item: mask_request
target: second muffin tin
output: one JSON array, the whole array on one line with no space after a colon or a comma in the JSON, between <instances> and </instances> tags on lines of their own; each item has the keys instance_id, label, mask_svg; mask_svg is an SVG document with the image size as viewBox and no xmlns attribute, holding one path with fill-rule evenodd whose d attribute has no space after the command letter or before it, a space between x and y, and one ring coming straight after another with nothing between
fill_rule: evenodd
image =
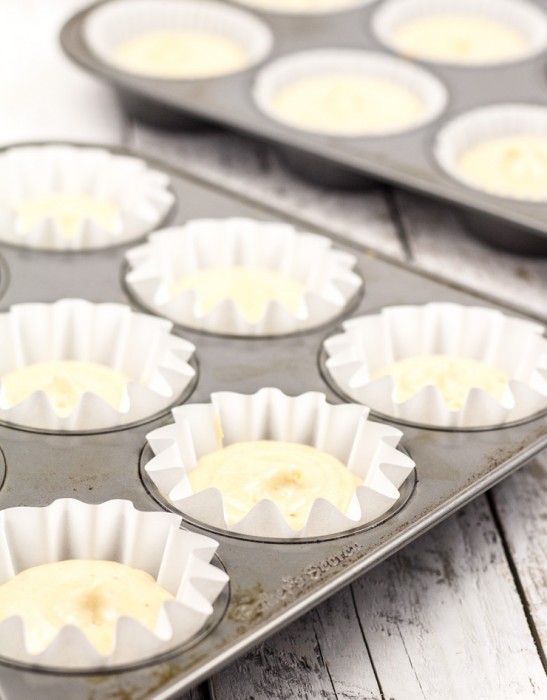
<instances>
[{"instance_id":1,"label":"second muffin tin","mask_svg":"<svg viewBox=\"0 0 547 700\"><path fill-rule=\"evenodd\" d=\"M299 131L269 119L254 105L252 91L258 71L271 60L300 51L326 48L361 49L390 54L373 33L370 22L382 3L374 3L336 13L289 15L255 11L255 15L271 29L274 39L273 51L261 64L243 72L222 78L199 80L172 80L152 79L123 72L100 60L85 40L85 22L98 5L83 10L68 21L61 32L61 43L67 54L81 66L104 78L115 87L128 111L149 124L174 128L196 127L196 122L218 124L275 144L288 162L306 176L324 184L345 185L368 186L367 176L443 200L460 208L475 234L493 245L524 254L547 253L547 203L533 203L489 195L466 186L448 176L434 160L433 146L440 129L453 118L472 109L493 104L522 103L547 106L545 51L529 59L498 65L472 67L434 64L419 64L446 87L448 94L447 108L436 120L420 128L390 136L362 138L338 138ZM242 9L252 12L250 8L238 5Z\"/></svg>"},{"instance_id":2,"label":"second muffin tin","mask_svg":"<svg viewBox=\"0 0 547 700\"><path fill-rule=\"evenodd\" d=\"M416 462L416 476L403 484L400 502L379 522L336 535L301 541L271 540L226 532L185 516L184 527L214 537L220 544L216 561L230 575L230 585L216 601L214 614L204 629L184 647L148 662L110 671L90 672L49 672L0 659L0 693L9 700L23 700L37 693L42 699L67 698L126 697L163 699L174 698L381 561L526 462L547 444L547 412L523 421L488 430L448 430L419 427L390 421L404 432L399 446ZM6 480L0 490L0 508L47 505L57 498L72 497L91 504L116 498L129 499L140 510L159 510L163 501L143 469L153 455L145 440L146 433L173 421L167 410L137 424L98 432L54 433L0 424L0 482L5 461ZM196 344L197 384L188 402L207 403L212 392L231 391L248 394L270 385L291 395L320 390L332 404L342 402L323 377L322 340L339 329L340 318L317 329L278 338L229 338L176 327L174 332ZM51 301L67 297L80 297L95 302L119 302L136 307L123 284L125 246L88 252L44 252L5 245L0 245L1 311L23 301ZM374 313L386 305L446 301L499 308L508 313L520 314L405 266L384 260L343 239L321 231L332 239L335 247L357 256L357 271L364 279L364 292L343 317ZM193 218L243 216L266 220L281 220L283 215L209 186L187 175L145 158L152 166L169 174L178 205L169 223L179 224ZM308 228L295 220L291 221L302 230Z\"/></svg>"}]
</instances>

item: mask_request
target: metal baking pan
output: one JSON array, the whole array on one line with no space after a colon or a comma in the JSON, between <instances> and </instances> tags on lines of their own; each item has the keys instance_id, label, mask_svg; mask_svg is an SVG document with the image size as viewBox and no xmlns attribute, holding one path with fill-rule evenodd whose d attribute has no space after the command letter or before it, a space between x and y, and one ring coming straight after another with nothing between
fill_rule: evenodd
<instances>
[{"instance_id":1,"label":"metal baking pan","mask_svg":"<svg viewBox=\"0 0 547 700\"><path fill-rule=\"evenodd\" d=\"M426 68L448 88L448 106L440 118L424 127L398 135L372 138L336 138L305 133L279 124L263 115L253 103L251 90L258 66L227 77L195 81L151 79L122 72L103 62L91 51L84 38L83 27L87 17L99 5L94 5L77 14L64 25L60 41L68 56L82 67L105 79L114 86L128 112L151 125L173 128L192 128L197 122L220 125L276 145L289 165L320 184L370 186L370 178L404 187L458 206L474 234L493 245L522 254L547 254L547 204L505 199L468 188L447 176L436 163L432 154L434 136L444 124L456 115L476 107L505 102L522 102L547 105L545 82L545 53L528 60L491 67L461 67L426 64ZM274 33L274 48L267 61L299 50L330 47L371 49L388 53L373 35L369 20L379 4L375 3L355 10L320 16L287 16L254 12Z\"/></svg>"},{"instance_id":2,"label":"metal baking pan","mask_svg":"<svg viewBox=\"0 0 547 700\"><path fill-rule=\"evenodd\" d=\"M262 541L216 530L185 518L184 527L213 536L220 544L216 561L230 574L230 587L216 603L213 618L201 633L182 648L144 664L103 673L54 673L0 660L0 695L6 700L27 700L38 692L40 699L118 697L164 700L174 698L357 577L511 473L547 445L547 411L527 420L495 429L455 430L429 429L398 424L404 433L401 445L416 462L416 476L403 485L398 511L378 524L314 541ZM0 509L18 505L43 506L57 498L72 497L95 504L114 498L130 499L140 510L160 510L158 496L141 469L150 456L144 435L171 420L169 410L145 422L121 429L76 434L44 432L0 424L0 487ZM320 369L322 340L339 326L340 318L318 329L275 339L219 337L176 327L174 331L196 344L197 383L189 402L207 402L212 391L229 390L250 394L264 386L275 386L292 395L315 389L325 393L330 403L342 402L325 381ZM0 244L1 311L23 301L52 301L64 297L80 297L96 302L123 302L138 309L126 292L122 281L126 246L88 252L43 252ZM389 262L340 237L319 231L333 239L335 246L357 256L357 270L364 280L364 292L345 315L362 315L386 305L443 301L498 307L493 300L469 292L400 263ZM263 207L144 157L149 164L169 174L178 203L169 223L176 224L197 217L245 216L268 220L285 218L280 212ZM498 308L520 316L518 309ZM298 228L310 228L293 219Z\"/></svg>"}]
</instances>

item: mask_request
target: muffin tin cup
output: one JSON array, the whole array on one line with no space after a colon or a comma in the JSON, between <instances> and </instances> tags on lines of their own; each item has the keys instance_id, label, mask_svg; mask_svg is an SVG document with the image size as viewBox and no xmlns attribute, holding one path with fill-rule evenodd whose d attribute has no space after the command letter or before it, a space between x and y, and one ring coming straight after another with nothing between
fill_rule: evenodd
<instances>
[{"instance_id":1,"label":"muffin tin cup","mask_svg":"<svg viewBox=\"0 0 547 700\"><path fill-rule=\"evenodd\" d=\"M327 339L324 344L327 355L326 369L338 389L351 399L370 406L374 411L401 421L430 426L462 429L495 426L524 419L547 408L547 343L541 326L483 307L465 307L448 303L432 303L422 306L400 306L383 308L379 314L350 319L343 324L343 332ZM498 401L481 389L471 387L460 410L450 410L436 384L428 384L405 401L396 399L396 383L390 374L373 379L374 373L404 358L446 355L472 359L500 370L508 377L508 385L502 398Z\"/></svg>"},{"instance_id":2,"label":"muffin tin cup","mask_svg":"<svg viewBox=\"0 0 547 700\"><path fill-rule=\"evenodd\" d=\"M36 249L82 251L118 245L139 238L162 223L173 206L175 198L169 188L169 179L165 174L147 167L145 162L137 158L113 154L105 149L62 145L12 147L0 154L0 240L11 244ZM112 207L114 215L108 225L91 217L86 213L70 219L70 235L64 230L65 220L41 214L37 211L30 222L25 222L20 207L39 198L60 194L88 197Z\"/></svg>"},{"instance_id":3,"label":"muffin tin cup","mask_svg":"<svg viewBox=\"0 0 547 700\"><path fill-rule=\"evenodd\" d=\"M544 137L547 145L547 106L526 104L499 104L464 113L446 124L437 135L434 146L434 154L438 163L450 176L467 186L494 196L539 203L547 201L547 159L543 164L545 185L543 194L523 193L517 194L509 189L504 191L491 185L481 185L461 171L458 164L459 159L468 149L496 138L526 136Z\"/></svg>"},{"instance_id":4,"label":"muffin tin cup","mask_svg":"<svg viewBox=\"0 0 547 700\"><path fill-rule=\"evenodd\" d=\"M253 88L252 95L257 107L269 118L295 129L312 133L322 133L335 138L375 137L404 132L418 128L437 118L446 106L447 94L443 85L433 76L423 69L400 60L380 53L355 50L322 49L313 51L307 51L284 56L266 65L257 73ZM339 130L332 128L328 132L296 125L292 119L281 114L274 106L275 97L284 89L304 79L326 75L341 75L347 74L377 79L406 88L420 103L422 110L413 118L395 125L370 129Z\"/></svg>"},{"instance_id":5,"label":"muffin tin cup","mask_svg":"<svg viewBox=\"0 0 547 700\"><path fill-rule=\"evenodd\" d=\"M246 52L248 61L243 67L228 72L221 66L210 74L193 74L184 72L172 75L149 75L160 79L177 80L218 78L246 69L263 60L270 52L272 45L272 37L268 27L251 14L239 9L210 0L135 0L131 2L116 0L97 9L85 25L85 37L90 47L101 60L124 72L140 74L137 69L133 70L117 61L115 51L125 41L153 32L175 32L180 31L203 32L231 40Z\"/></svg>"},{"instance_id":6,"label":"muffin tin cup","mask_svg":"<svg viewBox=\"0 0 547 700\"><path fill-rule=\"evenodd\" d=\"M173 410L174 423L147 434L147 441L156 455L144 468L159 491L171 506L196 520L221 529L259 538L308 539L334 534L364 526L386 514L400 499L399 489L414 469L414 462L396 448L402 433L392 426L368 421L368 409L354 404L328 405L324 394L313 392L290 398L276 388L265 388L250 396L226 392L212 394L210 404L196 404L178 407ZM225 515L223 493L216 487L193 493L188 477L201 456L235 443L261 440L271 440L310 445L338 459L363 482L356 489L346 513L322 497L315 499L304 525L299 530L291 527L274 501L267 499L260 500L237 522L228 525Z\"/></svg>"},{"instance_id":7,"label":"muffin tin cup","mask_svg":"<svg viewBox=\"0 0 547 700\"><path fill-rule=\"evenodd\" d=\"M61 42L68 56L81 66L104 79L117 90L130 113L150 123L178 128L195 127L196 119L205 124L220 125L280 148L282 158L299 174L319 184L350 186L361 189L369 186L359 176L378 182L398 185L457 207L471 223L471 231L495 247L524 254L545 254L547 250L547 205L486 195L455 180L438 165L432 153L433 141L441 120L449 120L462 113L487 106L509 102L545 104L545 62L542 53L512 63L461 68L453 65L428 64L427 70L437 78L449 96L444 112L438 118L416 129L383 136L352 138L313 133L292 128L270 118L256 106L251 93L261 65L227 79L204 81L165 81L122 73L98 58L85 40L84 27L98 9L91 7L80 12L67 22L61 33ZM319 15L285 15L257 10L256 15L272 30L274 41L271 57L272 62L303 52L328 49L375 52L393 61L389 49L380 47L371 23L383 4L359 5L344 12ZM537 4L532 7L538 16L537 28L547 23L546 9ZM503 232L498 237L489 234L498 223ZM399 59L404 64L417 68L415 64ZM477 222L471 219L476 212ZM229 102L230 110L223 109Z\"/></svg>"},{"instance_id":8,"label":"muffin tin cup","mask_svg":"<svg viewBox=\"0 0 547 700\"><path fill-rule=\"evenodd\" d=\"M388 0L375 10L371 21L373 30L377 38L389 49L406 57L430 63L444 64L462 67L468 67L500 65L526 60L539 54L547 48L547 20L544 13L525 0ZM448 16L466 16L497 21L503 26L518 32L522 37L525 44L522 50L511 56L504 57L436 59L419 50L411 55L405 48L400 46L394 34L397 28L408 22L429 17Z\"/></svg>"},{"instance_id":9,"label":"muffin tin cup","mask_svg":"<svg viewBox=\"0 0 547 700\"><path fill-rule=\"evenodd\" d=\"M162 230L151 235L147 244L129 250L126 255L130 268L125 280L133 295L148 308L186 327L232 336L273 336L297 332L319 326L342 313L361 288L362 280L353 271L355 257L333 248L329 239L315 234L298 232L290 225L240 218L220 220L205 219L188 221L183 227ZM199 296L192 288L174 296L170 289L181 278L201 269L240 267L269 270L302 285L305 291L296 309L290 309L277 300L267 301L258 319L253 319L233 298L221 299L210 309L201 309Z\"/></svg>"},{"instance_id":10,"label":"muffin tin cup","mask_svg":"<svg viewBox=\"0 0 547 700\"><path fill-rule=\"evenodd\" d=\"M98 363L130 376L120 407L114 408L98 395L90 392L83 393L70 415L59 415L46 392L42 390L34 391L16 405L10 404L0 381L0 420L40 430L73 431L108 429L144 420L173 405L189 386L196 372L187 362L195 350L190 342L170 334L172 324L164 320L133 312L129 307L121 304L94 304L82 299L62 299L52 304L36 303L16 304L0 316L0 325L3 341L0 356L0 376L35 363L69 360Z\"/></svg>"},{"instance_id":11,"label":"muffin tin cup","mask_svg":"<svg viewBox=\"0 0 547 700\"><path fill-rule=\"evenodd\" d=\"M73 499L59 499L47 507L35 508L24 507L9 508L0 512L0 585L27 569L44 564L67 560L93 560L114 561L146 572L176 598L162 604L154 630L150 630L133 617L119 617L111 652L106 655L100 653L77 626L70 624L62 626L43 650L37 651L27 642L28 632L24 618L14 615L0 622L0 657L49 669L67 670L107 668L141 662L184 644L196 634L213 612L212 604L229 581L225 572L209 563L219 544L207 537L179 529L180 519L171 513L138 512L130 501L114 500L97 505L89 505Z\"/></svg>"},{"instance_id":12,"label":"muffin tin cup","mask_svg":"<svg viewBox=\"0 0 547 700\"><path fill-rule=\"evenodd\" d=\"M66 698L111 697L138 695L147 700L173 700L268 636L376 565L522 465L547 445L547 410L523 420L473 432L429 428L382 419L404 431L397 448L417 465L398 489L401 496L385 514L363 526L324 536L285 539L247 535L206 524L197 517L179 514L188 530L213 537L220 544L214 561L230 576L230 588L225 587L213 605L213 613L194 637L165 653L121 667L48 672L25 663L0 658L0 684L11 700L26 700L30 697ZM144 421L102 430L58 433L22 428L0 420L0 479L3 457L6 476L0 495L0 509L43 506L66 496L97 504L113 499L130 500L138 510L172 509L160 495L143 466L154 457L145 435L172 423L164 411ZM189 405L210 404L212 394L231 392L249 397L268 386L292 398L308 393L324 393L328 404L345 403L331 386L320 358L323 340L337 331L341 318L335 318L322 326L291 336L241 338L211 335L197 330L180 332L195 345L199 370ZM95 303L127 304L131 299L122 277L125 249L121 246L84 255L39 252L0 243L0 250L7 276L2 312L29 299L93 299ZM404 299L415 305L442 298L465 306L496 305L491 301L407 265L388 261L356 244L354 240L323 231L335 248L356 257L356 271L366 288L342 314L345 320L353 315L366 315ZM293 226L301 225L242 196L136 154L151 166L168 173L177 202L174 225L205 216L216 219L228 216L271 221L273 217ZM501 312L526 315L522 310L499 305Z\"/></svg>"}]
</instances>

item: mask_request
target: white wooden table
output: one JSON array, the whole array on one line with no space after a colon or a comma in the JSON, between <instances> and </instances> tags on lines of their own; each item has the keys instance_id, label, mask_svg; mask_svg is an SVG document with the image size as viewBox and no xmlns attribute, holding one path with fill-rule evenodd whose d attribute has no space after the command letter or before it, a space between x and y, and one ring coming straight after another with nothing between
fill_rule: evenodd
<instances>
[{"instance_id":1,"label":"white wooden table","mask_svg":"<svg viewBox=\"0 0 547 700\"><path fill-rule=\"evenodd\" d=\"M545 452L496 488L478 499L411 545L190 693L192 700L221 700L319 698L394 700L547 698L547 457ZM84 4L81 0L1 0L0 7L0 146L17 141L57 139L130 145L168 161L304 219L352 237L374 249L441 274L471 288L517 304L547 319L547 259L530 259L497 252L478 243L467 233L452 210L384 186L365 194L328 191L304 183L285 171L268 148L220 131L168 134L141 127L124 117L109 89L68 63L57 46L57 33L62 21Z\"/></svg>"}]
</instances>

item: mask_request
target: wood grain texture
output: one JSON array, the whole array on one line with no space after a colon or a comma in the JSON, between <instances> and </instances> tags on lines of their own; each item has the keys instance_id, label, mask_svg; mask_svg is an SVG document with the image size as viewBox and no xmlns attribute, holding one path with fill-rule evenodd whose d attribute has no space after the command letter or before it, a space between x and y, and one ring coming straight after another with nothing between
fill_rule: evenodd
<instances>
[{"instance_id":1,"label":"wood grain texture","mask_svg":"<svg viewBox=\"0 0 547 700\"><path fill-rule=\"evenodd\" d=\"M529 613L530 623L542 648L544 660L547 652L547 452L543 452L539 457L533 460L524 468L491 491L492 499L514 568L514 572L524 597Z\"/></svg>"},{"instance_id":2,"label":"wood grain texture","mask_svg":"<svg viewBox=\"0 0 547 700\"><path fill-rule=\"evenodd\" d=\"M353 585L358 611L385 698L404 700L408 698L484 698L501 699L546 697L547 681L517 593L498 533L485 498L481 497L358 581Z\"/></svg>"},{"instance_id":3,"label":"wood grain texture","mask_svg":"<svg viewBox=\"0 0 547 700\"><path fill-rule=\"evenodd\" d=\"M466 700L546 697L545 676L528 622L532 623L539 644L547 646L547 607L545 579L547 550L546 484L547 458L545 454L492 491L497 520L492 518L487 499L482 497L462 511L213 678L210 684L217 700L281 698L302 698ZM547 261L516 257L490 249L471 237L450 209L406 193L387 194L382 188L364 193L329 190L306 183L286 170L267 147L221 131L169 134L133 124L130 130L110 89L70 64L58 48L56 34L63 19L87 0L2 0L0 11L0 45L8 58L0 63L0 82L4 98L0 112L0 145L18 140L57 139L127 143L244 194L342 234L399 259L404 258L406 248L398 236L400 226L417 265L542 314L547 313ZM206 700L208 692L201 687L184 696L184 700ZM392 202L396 203L400 221L393 217ZM524 608L514 578L524 598Z\"/></svg>"},{"instance_id":4,"label":"wood grain texture","mask_svg":"<svg viewBox=\"0 0 547 700\"><path fill-rule=\"evenodd\" d=\"M281 700L313 700L321 698L336 698L340 700L372 700L379 697L380 693L356 614L350 587L348 587L319 606L284 630L257 647L211 680L211 686L215 700L239 700L246 698L257 700L268 700L275 697Z\"/></svg>"},{"instance_id":5,"label":"wood grain texture","mask_svg":"<svg viewBox=\"0 0 547 700\"><path fill-rule=\"evenodd\" d=\"M135 124L131 140L134 146L203 177L236 192L240 192L254 198L257 202L275 206L287 214L303 218L310 224L326 228L395 258L402 259L404 255L382 188L359 193L317 187L295 176L280 163L271 148L263 144L220 130L209 129L202 131L171 134Z\"/></svg>"},{"instance_id":6,"label":"wood grain texture","mask_svg":"<svg viewBox=\"0 0 547 700\"><path fill-rule=\"evenodd\" d=\"M397 191L395 196L400 216L414 261L421 268L436 273L465 286L520 306L547 318L547 258L534 258L519 256L494 249L477 240L465 229L456 211L448 207L402 191Z\"/></svg>"}]
</instances>

